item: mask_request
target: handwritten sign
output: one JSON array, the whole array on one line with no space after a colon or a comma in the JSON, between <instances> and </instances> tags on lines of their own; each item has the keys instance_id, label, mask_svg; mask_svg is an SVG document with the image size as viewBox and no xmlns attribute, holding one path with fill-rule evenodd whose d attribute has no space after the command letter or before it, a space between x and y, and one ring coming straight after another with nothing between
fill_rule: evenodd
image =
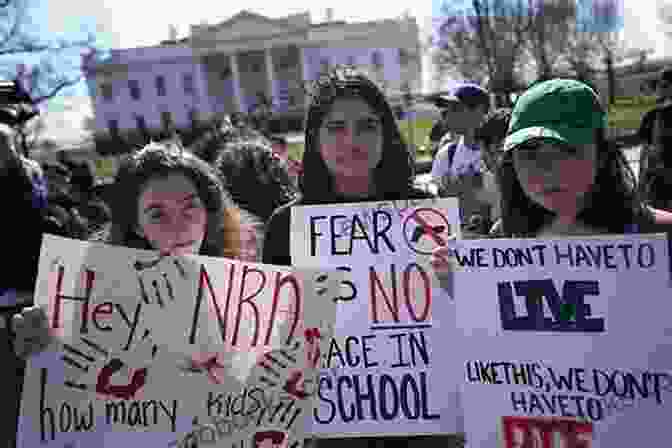
<instances>
[{"instance_id":1,"label":"handwritten sign","mask_svg":"<svg viewBox=\"0 0 672 448\"><path fill-rule=\"evenodd\" d=\"M429 264L431 248L445 243L451 234L459 235L459 210L455 199L296 207L292 209L291 243L293 263L298 266L317 266L333 268L346 273L340 296L335 299L338 303L335 333L323 360L311 432L318 437L459 434L457 388L460 377L454 366L457 361L453 304L440 289Z\"/></svg>"},{"instance_id":2,"label":"handwritten sign","mask_svg":"<svg viewBox=\"0 0 672 448\"><path fill-rule=\"evenodd\" d=\"M459 328L462 334L465 426L468 444L484 448L538 447L542 448L635 446L645 440L669 440L672 434L669 418L672 413L672 306L669 284L669 256L665 236L651 235L548 240L467 240L461 242L457 255L461 270L456 275L455 293Z\"/></svg>"},{"instance_id":3,"label":"handwritten sign","mask_svg":"<svg viewBox=\"0 0 672 448\"><path fill-rule=\"evenodd\" d=\"M27 365L17 447L109 446L190 447L195 445L240 446L260 446L271 442L288 447L302 446L305 416L312 410L319 356L328 348L335 320L334 300L343 277L338 271L295 269L198 256L159 257L157 253L83 242L47 235L43 242L34 301L47 309L48 325L57 342L49 350L31 359Z\"/></svg>"}]
</instances>

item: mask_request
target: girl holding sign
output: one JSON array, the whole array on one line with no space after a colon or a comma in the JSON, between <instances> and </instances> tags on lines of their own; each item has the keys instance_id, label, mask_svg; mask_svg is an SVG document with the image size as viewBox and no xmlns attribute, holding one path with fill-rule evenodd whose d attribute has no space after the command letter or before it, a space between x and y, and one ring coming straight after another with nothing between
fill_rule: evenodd
<instances>
[{"instance_id":1,"label":"girl holding sign","mask_svg":"<svg viewBox=\"0 0 672 448\"><path fill-rule=\"evenodd\" d=\"M620 150L611 146L605 139L607 116L594 91L587 85L575 80L553 79L539 84L529 89L519 98L513 111L503 149L504 153L498 169L498 179L501 191L501 221L492 236L509 238L570 236L604 234L649 233L666 231L672 223L672 214L647 207L636 192L634 176ZM436 250L432 262L447 287L451 287L449 258L452 248L444 247Z\"/></svg>"},{"instance_id":2,"label":"girl holding sign","mask_svg":"<svg viewBox=\"0 0 672 448\"><path fill-rule=\"evenodd\" d=\"M276 210L269 220L264 240L263 263L290 266L290 210L291 206L346 203L391 200L426 199L432 195L413 187L414 170L411 156L398 128L393 112L384 95L372 81L351 67L337 66L326 75L316 81L307 115L303 169L299 179L300 198Z\"/></svg>"},{"instance_id":3,"label":"girl holding sign","mask_svg":"<svg viewBox=\"0 0 672 448\"><path fill-rule=\"evenodd\" d=\"M111 202L112 223L92 240L138 249L157 250L165 254L196 254L237 259L241 254L241 243L247 231L255 231L243 221L245 216L234 206L215 171L211 166L173 142L151 143L125 160L117 174L114 187L116 191ZM48 334L46 327L46 315L40 307L31 307L14 316L13 324L16 334L15 350L18 356L24 357L44 349Z\"/></svg>"}]
</instances>

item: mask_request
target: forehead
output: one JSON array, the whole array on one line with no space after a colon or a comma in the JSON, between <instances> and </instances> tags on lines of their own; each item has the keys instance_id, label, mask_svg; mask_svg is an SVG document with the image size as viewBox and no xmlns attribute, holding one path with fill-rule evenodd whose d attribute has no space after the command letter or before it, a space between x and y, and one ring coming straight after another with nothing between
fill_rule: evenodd
<instances>
[{"instance_id":1,"label":"forehead","mask_svg":"<svg viewBox=\"0 0 672 448\"><path fill-rule=\"evenodd\" d=\"M167 176L155 177L147 181L142 188L140 202L159 201L177 201L182 200L186 197L197 193L196 188L192 181L182 174L175 173Z\"/></svg>"},{"instance_id":2,"label":"forehead","mask_svg":"<svg viewBox=\"0 0 672 448\"><path fill-rule=\"evenodd\" d=\"M377 118L377 116L369 105L364 100L357 98L339 98L334 101L324 119L324 123L335 120L343 121L348 120L355 120L361 118Z\"/></svg>"}]
</instances>

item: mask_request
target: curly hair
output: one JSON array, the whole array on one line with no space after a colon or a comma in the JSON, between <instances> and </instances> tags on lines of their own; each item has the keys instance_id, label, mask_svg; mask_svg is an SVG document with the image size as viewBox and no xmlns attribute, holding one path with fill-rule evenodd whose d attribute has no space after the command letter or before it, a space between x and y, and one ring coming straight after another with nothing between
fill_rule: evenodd
<instances>
[{"instance_id":1,"label":"curly hair","mask_svg":"<svg viewBox=\"0 0 672 448\"><path fill-rule=\"evenodd\" d=\"M634 223L653 224L653 215L643 202L637 190L634 174L621 151L606 140L604 129L599 128L594 131L598 157L597 163L598 167L594 185L588 197L588 206L581 211L577 218L582 222L590 226L617 234L625 233L627 227ZM546 226L552 222L555 214L534 202L526 195L518 180L514 167L512 151L508 151L504 155L498 170L498 179L500 184L502 212L502 234L508 237L534 237Z\"/></svg>"},{"instance_id":2,"label":"curly hair","mask_svg":"<svg viewBox=\"0 0 672 448\"><path fill-rule=\"evenodd\" d=\"M137 203L148 181L158 178L164 178L175 173L182 174L193 183L208 215L206 233L200 255L234 258L240 258L240 240L241 228L240 213L231 200L213 168L195 155L183 149L179 143L172 141L153 142L123 160L116 176L113 194L110 201L111 223L101 232L95 236L94 240L140 249L152 249L148 241L137 233L136 229L138 221Z\"/></svg>"},{"instance_id":3,"label":"curly hair","mask_svg":"<svg viewBox=\"0 0 672 448\"><path fill-rule=\"evenodd\" d=\"M227 144L219 153L214 165L220 177L235 203L240 207L255 215L264 222L268 220L275 209L289 202L299 195L289 174L285 161L275 154L270 146L266 145L262 140L241 140Z\"/></svg>"},{"instance_id":4,"label":"curly hair","mask_svg":"<svg viewBox=\"0 0 672 448\"><path fill-rule=\"evenodd\" d=\"M257 131L243 127L233 126L230 121L226 120L217 125L189 145L189 149L196 155L208 163L213 164L216 160L219 153L227 144L238 141L247 141L256 139L266 144L268 143L263 134Z\"/></svg>"},{"instance_id":5,"label":"curly hair","mask_svg":"<svg viewBox=\"0 0 672 448\"><path fill-rule=\"evenodd\" d=\"M306 118L305 147L303 158L304 169L299 178L299 187L305 203L321 203L335 196L334 180L322 158L319 148L319 131L325 117L329 112L335 100L342 98L359 98L366 102L381 121L383 137L383 157L374 172L374 182L381 197L388 198L404 196L412 187L414 173L412 160L405 142L399 130L392 110L381 90L363 73L349 66L337 65L325 75L316 80L311 90L311 99Z\"/></svg>"}]
</instances>

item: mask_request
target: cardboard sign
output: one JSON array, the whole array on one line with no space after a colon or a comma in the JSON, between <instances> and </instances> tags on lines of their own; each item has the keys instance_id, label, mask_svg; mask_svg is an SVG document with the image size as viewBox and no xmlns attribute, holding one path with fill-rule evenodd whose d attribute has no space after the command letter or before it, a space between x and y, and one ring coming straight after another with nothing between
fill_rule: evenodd
<instances>
[{"instance_id":1,"label":"cardboard sign","mask_svg":"<svg viewBox=\"0 0 672 448\"><path fill-rule=\"evenodd\" d=\"M437 434L460 433L457 387L460 380L455 337L454 304L439 286L429 263L429 256L435 248L446 244L450 235L460 236L458 205L455 199L292 207L291 243L293 263L297 266L315 266L335 268L345 273L341 294L335 299L338 304L336 329L322 365L316 407L313 414L312 433L317 437L338 437Z\"/></svg>"},{"instance_id":2,"label":"cardboard sign","mask_svg":"<svg viewBox=\"0 0 672 448\"><path fill-rule=\"evenodd\" d=\"M538 240L466 240L461 242L457 256L462 269L456 276L456 295L458 325L462 334L465 426L469 446L485 448L537 447L542 448L636 446L646 440L670 440L672 432L668 417L672 414L672 306L669 282L669 256L665 236L611 236L579 239Z\"/></svg>"},{"instance_id":3,"label":"cardboard sign","mask_svg":"<svg viewBox=\"0 0 672 448\"><path fill-rule=\"evenodd\" d=\"M35 302L48 310L48 325L57 342L49 350L28 360L19 425L18 447L106 447L135 446L158 447L204 445L252 447L272 443L276 446L299 447L304 439L303 416L311 411L316 385L317 361L328 345L335 318L334 302L342 277L338 272L278 267L203 256L160 257L157 253L72 240L46 235L42 246Z\"/></svg>"}]
</instances>

